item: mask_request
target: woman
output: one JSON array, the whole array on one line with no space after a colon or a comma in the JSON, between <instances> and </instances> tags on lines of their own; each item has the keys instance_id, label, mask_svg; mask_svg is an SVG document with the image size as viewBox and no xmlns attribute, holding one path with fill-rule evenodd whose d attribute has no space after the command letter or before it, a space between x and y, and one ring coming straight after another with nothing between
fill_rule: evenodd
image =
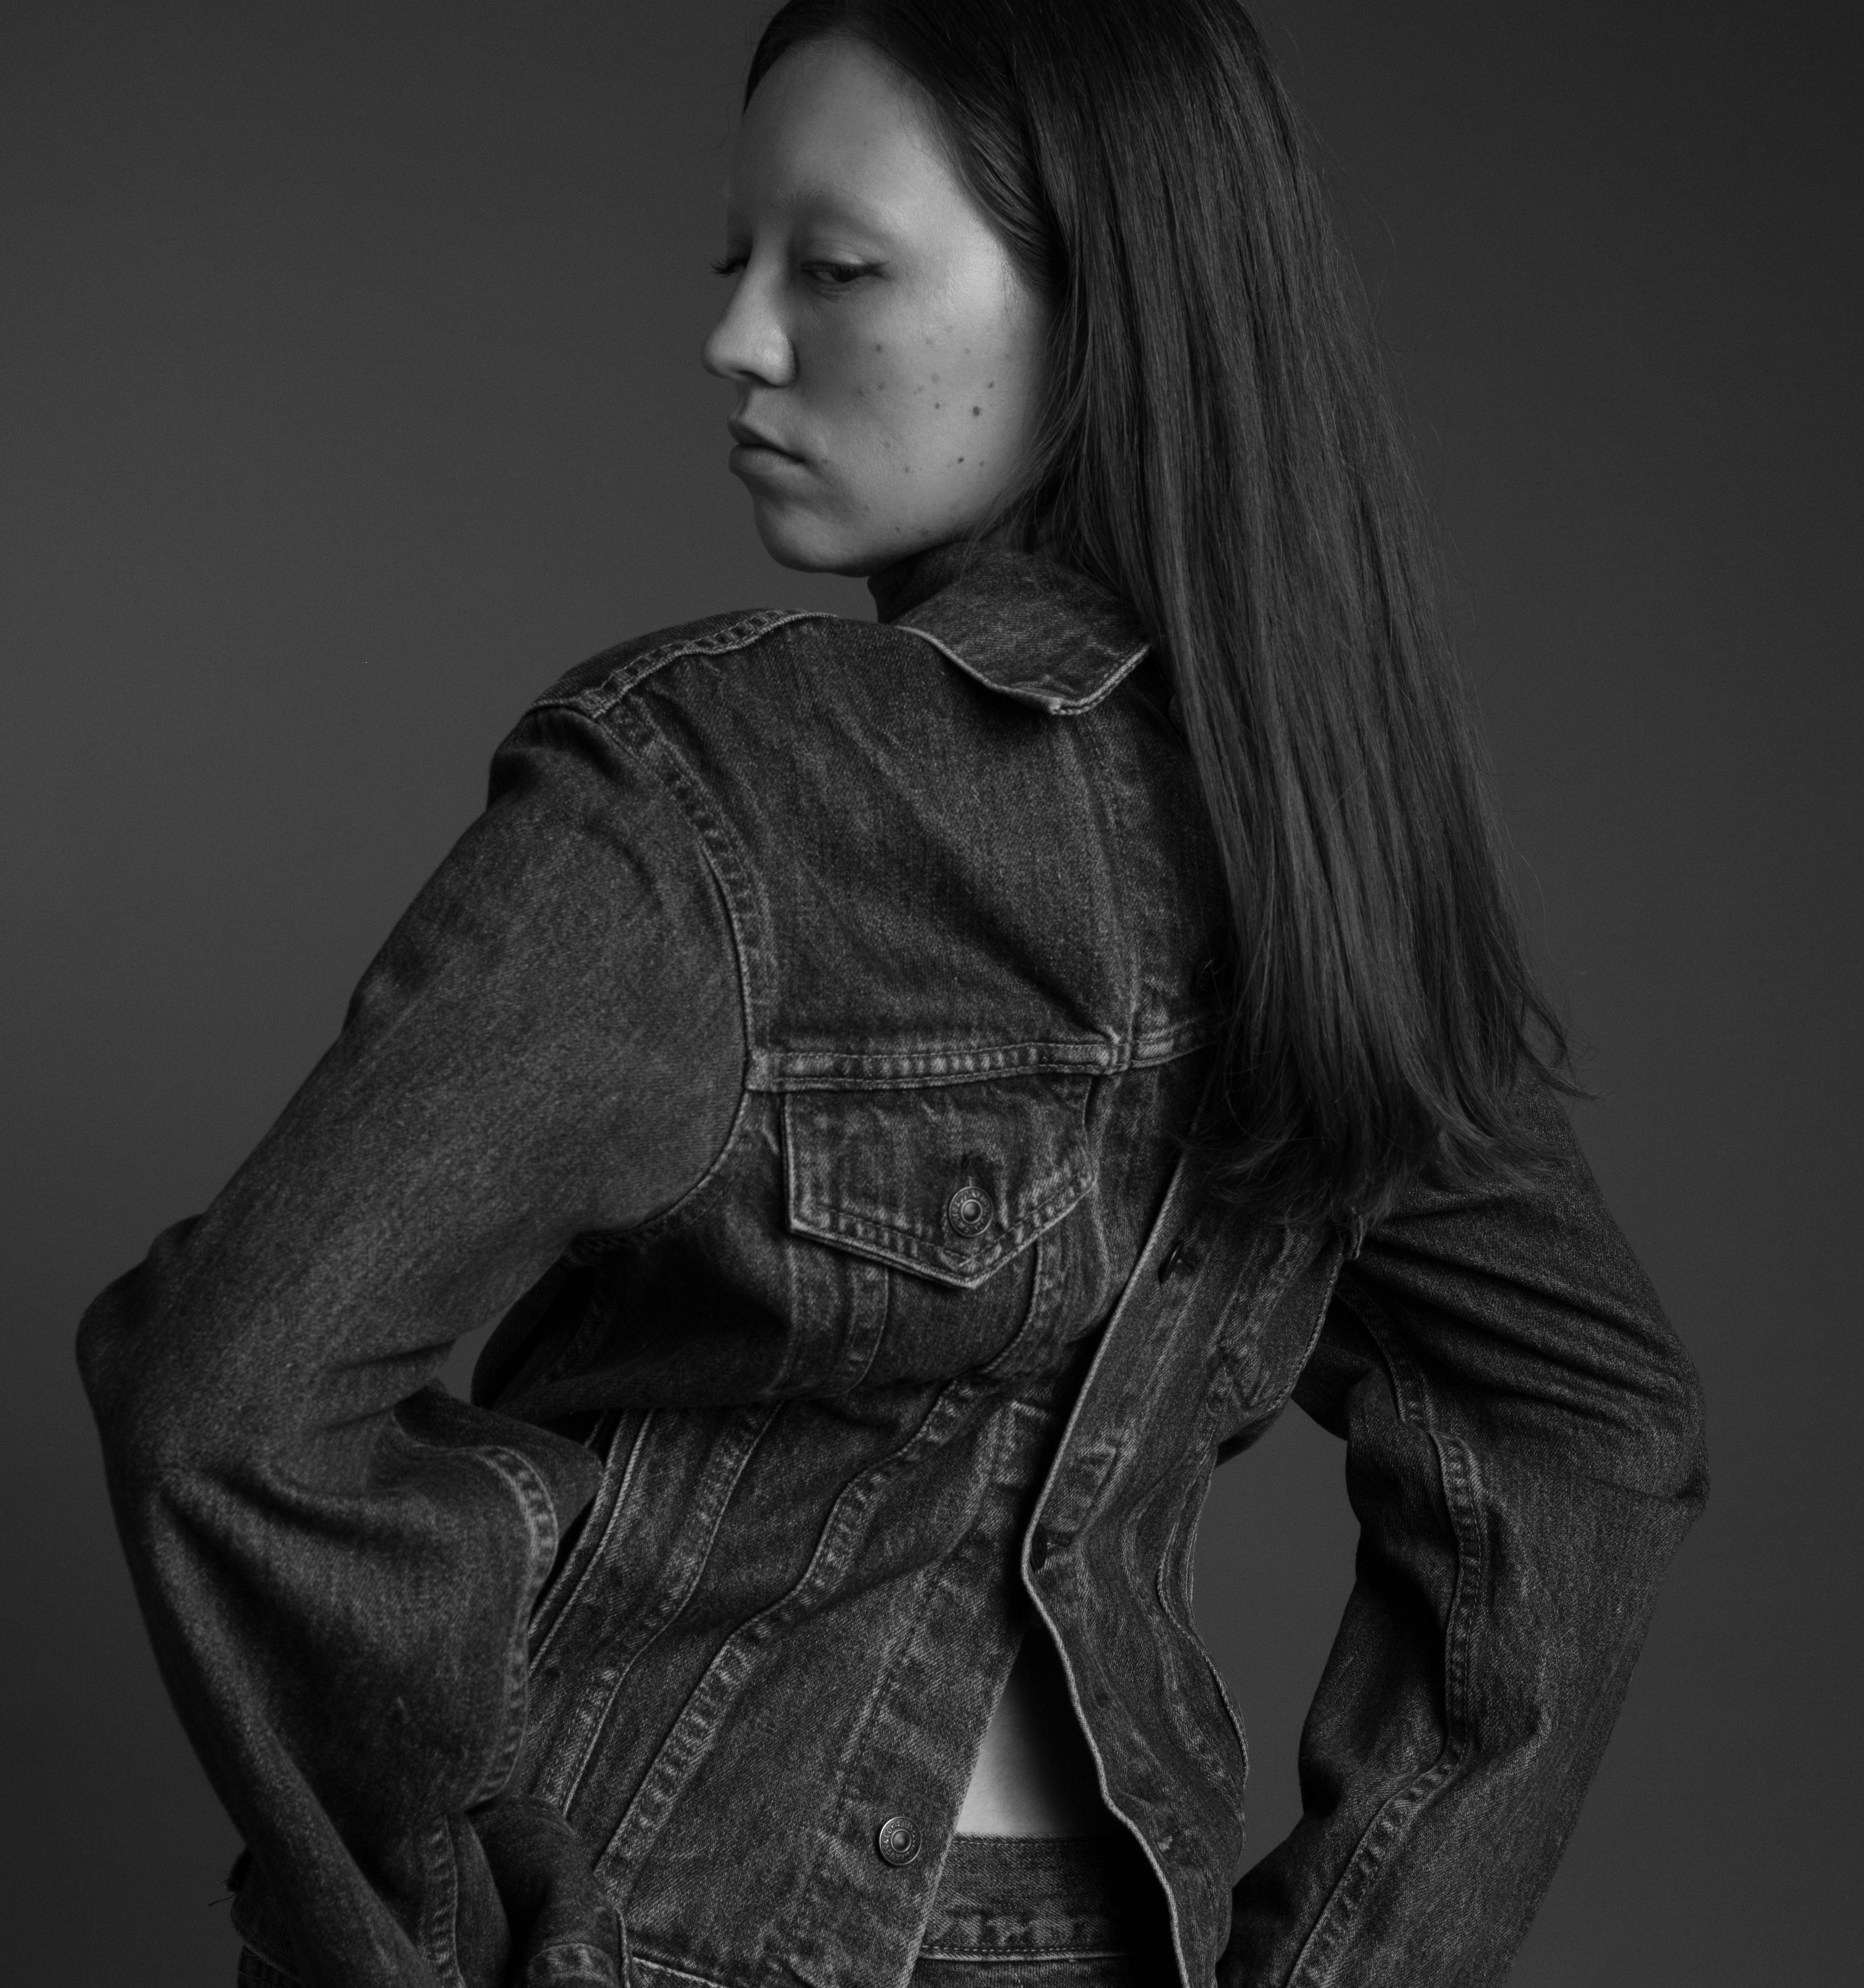
<instances>
[{"instance_id":1,"label":"woman","mask_svg":"<svg viewBox=\"0 0 1864 1988\"><path fill-rule=\"evenodd\" d=\"M496 758L490 802L371 965L336 1045L224 1193L92 1307L80 1342L127 1550L170 1689L248 1847L235 1877L249 1983L385 1983L1491 1982L1506 1969L1605 1742L1664 1563L1703 1495L1696 1383L1556 1108L1558 1038L1524 969L1429 591L1427 533L1294 123L1246 17L1223 0L797 0L771 22L753 61L727 202L728 304L705 356L736 387L733 458L766 547L786 565L869 576L878 623L773 612L722 617L610 651L540 698ZM1188 1564L1207 1476L1293 1399L1343 1438L1362 1537L1355 1586L1303 1739L1304 1819L1240 1883L1242 1741L1188 1618ZM465 1406L433 1384L452 1341L501 1314Z\"/></svg>"}]
</instances>

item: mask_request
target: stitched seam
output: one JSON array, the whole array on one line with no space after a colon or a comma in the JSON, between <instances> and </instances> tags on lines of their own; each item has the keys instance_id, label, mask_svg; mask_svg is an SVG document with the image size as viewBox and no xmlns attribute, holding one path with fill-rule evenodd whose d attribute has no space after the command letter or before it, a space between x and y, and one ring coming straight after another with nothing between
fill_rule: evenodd
<instances>
[{"instance_id":1,"label":"stitched seam","mask_svg":"<svg viewBox=\"0 0 1864 1988\"><path fill-rule=\"evenodd\" d=\"M874 1320L863 1351L857 1330L851 1330L825 1390L829 1398L837 1398L853 1393L866 1381L886 1337L888 1326L892 1315L893 1280L881 1266L868 1261L863 1273L878 1285L879 1295Z\"/></svg>"},{"instance_id":2,"label":"stitched seam","mask_svg":"<svg viewBox=\"0 0 1864 1988\"><path fill-rule=\"evenodd\" d=\"M1004 1346L977 1371L979 1378L995 1378L1019 1347L1037 1333L1039 1325L1046 1325L1054 1313L1062 1282L1050 1264L1054 1252L1047 1233L1037 1236L1027 1246L1034 1251L1029 1297L1021 1319Z\"/></svg>"},{"instance_id":3,"label":"stitched seam","mask_svg":"<svg viewBox=\"0 0 1864 1988\"><path fill-rule=\"evenodd\" d=\"M1401 1419L1420 1428L1429 1439L1438 1463L1439 1484L1456 1550L1457 1568L1444 1631L1445 1738L1436 1759L1386 1799L1372 1818L1314 1924L1288 1978L1288 1988L1325 1988L1379 1877L1429 1801L1457 1776L1467 1754L1473 1653L1480 1594L1487 1583L1486 1557L1475 1500L1473 1466L1465 1446L1433 1427L1426 1384L1387 1333L1376 1305L1363 1293L1342 1287L1341 1296L1372 1337L1389 1378Z\"/></svg>"},{"instance_id":4,"label":"stitched seam","mask_svg":"<svg viewBox=\"0 0 1864 1988\"><path fill-rule=\"evenodd\" d=\"M421 1851L427 1880L428 1902L421 1929L420 1947L446 1988L467 1988L458 1962L456 1936L456 1917L458 1899L458 1866L447 1817L436 1817L423 1836Z\"/></svg>"},{"instance_id":5,"label":"stitched seam","mask_svg":"<svg viewBox=\"0 0 1864 1988\"><path fill-rule=\"evenodd\" d=\"M870 1088L926 1089L1010 1070L1054 1069L1111 1076L1174 1062L1209 1046L1222 1033L1222 1018L1199 1015L1131 1041L1121 1039L1040 1040L993 1043L936 1042L908 1050L874 1051L758 1048L752 1053L746 1082L752 1090L769 1092L843 1088L854 1082Z\"/></svg>"},{"instance_id":6,"label":"stitched seam","mask_svg":"<svg viewBox=\"0 0 1864 1988\"><path fill-rule=\"evenodd\" d=\"M690 1208L724 1172L743 1132L748 1114L750 1070L761 1033L756 982L759 968L774 979L774 955L763 942L746 860L735 837L707 805L702 785L673 747L637 705L621 711L617 702L603 713L602 729L651 775L686 820L723 905L737 967L745 1063L738 1105L722 1144L706 1168L669 1207L628 1232L641 1239Z\"/></svg>"},{"instance_id":7,"label":"stitched seam","mask_svg":"<svg viewBox=\"0 0 1864 1988\"><path fill-rule=\"evenodd\" d=\"M699 1988L726 1988L726 1985L712 1977L696 1973L688 1969L635 1949L632 1956L636 1966L643 1966L658 1973L675 1976L683 1980L699 1983Z\"/></svg>"},{"instance_id":8,"label":"stitched seam","mask_svg":"<svg viewBox=\"0 0 1864 1988\"><path fill-rule=\"evenodd\" d=\"M1138 1303L1142 1276L1153 1273L1170 1236L1176 1234L1186 1194L1186 1163L1179 1161L1125 1287L1098 1344L1072 1407L1020 1549L1018 1570L1024 1592L1061 1653L1064 1679L1075 1719L1088 1743L1103 1800L1135 1841L1165 1895L1176 1976L1187 1988L1191 1979L1186 1929L1175 1888L1143 1832L1116 1803L1086 1714L1080 1687L1052 1614L1031 1577L1028 1563L1028 1543L1044 1522L1059 1466L1071 1454L1077 1434L1085 1419L1095 1380L1115 1343L1129 1303Z\"/></svg>"},{"instance_id":9,"label":"stitched seam","mask_svg":"<svg viewBox=\"0 0 1864 1988\"><path fill-rule=\"evenodd\" d=\"M905 1651L922 1633L928 1615L939 1598L949 1570L968 1542L969 1523L964 1529L955 1529L939 1558L920 1570L917 1604L909 1618L901 1622L874 1669L872 1682L858 1716L849 1723L836 1764L837 1785L841 1790L834 1820L837 1825L851 1806L845 1783L848 1763L858 1758ZM802 1902L803 1924L810 1924L810 1915L822 1902L837 1838L835 1825L822 1831L820 1846L802 1886L795 1895ZM970 1516L973 1520L1012 1439L1013 1416L997 1418L986 1459L975 1479ZM923 1428L948 1401L956 1404L949 1418L953 1420L986 1391L980 1375L949 1381L942 1388L921 1425ZM791 1973L800 1982L820 1979L807 1970L821 1961L824 1935L813 1933L809 1952L793 1949Z\"/></svg>"},{"instance_id":10,"label":"stitched seam","mask_svg":"<svg viewBox=\"0 0 1864 1988\"><path fill-rule=\"evenodd\" d=\"M1072 1043L1048 1040L993 1044L933 1044L907 1051L760 1050L753 1061L749 1080L752 1088L766 1092L846 1088L854 1081L871 1088L930 1089L1013 1070L1058 1070L1113 1074L1129 1067L1132 1060L1125 1044L1086 1040Z\"/></svg>"},{"instance_id":11,"label":"stitched seam","mask_svg":"<svg viewBox=\"0 0 1864 1988\"><path fill-rule=\"evenodd\" d=\"M717 864L705 826L695 816L682 786L656 763L653 747L662 742L650 726L645 742L607 721L607 712L587 709L580 695L573 698L545 698L531 708L569 715L594 727L611 747L624 755L675 806L692 834L723 907L738 973L746 1063L737 1103L719 1147L702 1171L668 1207L624 1232L598 1231L577 1242L578 1261L601 1251L611 1236L624 1232L631 1242L649 1236L664 1224L687 1212L726 1170L744 1127L751 1090L749 1078L756 1040L745 940L739 928L739 908ZM590 1318L536 1384L545 1384L569 1371L595 1321ZM666 651L664 660L704 651L684 645ZM667 754L682 776L691 778L669 747Z\"/></svg>"},{"instance_id":12,"label":"stitched seam","mask_svg":"<svg viewBox=\"0 0 1864 1988\"><path fill-rule=\"evenodd\" d=\"M926 643L970 678L990 691L1026 705L1033 705L1053 716L1072 717L1090 712L1111 693L1150 651L1149 641L1113 666L1107 675L1097 681L1093 689L1084 695L1071 696L1004 682L986 674L939 638L908 623L901 621L888 624Z\"/></svg>"},{"instance_id":13,"label":"stitched seam","mask_svg":"<svg viewBox=\"0 0 1864 1988\"><path fill-rule=\"evenodd\" d=\"M1213 1472L1210 1431L1215 1416L1215 1401L1207 1390L1200 1415L1197 1441L1203 1459L1201 1487L1194 1478L1189 1486L1199 1493L1195 1502L1187 1495L1167 1546L1155 1571L1154 1584L1164 1617L1209 1675L1240 1749L1245 1785L1248 1773L1248 1745L1242 1719L1215 1662L1189 1614L1173 1602L1172 1592L1180 1584L1166 1580L1167 1568L1175 1555L1183 1563L1186 1574L1181 1587L1189 1604L1198 1521ZM1226 1776L1230 1768L1207 1739L1189 1707L1185 1722L1195 1747L1216 1775Z\"/></svg>"},{"instance_id":14,"label":"stitched seam","mask_svg":"<svg viewBox=\"0 0 1864 1988\"><path fill-rule=\"evenodd\" d=\"M704 1521L704 1534L680 1588L658 1597L659 1616L620 1667L601 1681L600 1702L578 1704L566 1722L566 1741L577 1750L573 1767L565 1760L548 1777L540 1775L536 1792L567 1813L591 1764L604 1729L634 1665L681 1614L702 1578L737 1484L777 1413L777 1404L739 1412L726 1434L735 1425L742 1439L739 1453L710 1491L712 1501ZM718 1438L700 1481L705 1487L725 1437Z\"/></svg>"},{"instance_id":15,"label":"stitched seam","mask_svg":"<svg viewBox=\"0 0 1864 1988\"><path fill-rule=\"evenodd\" d=\"M1287 1364L1285 1386L1266 1396L1246 1393L1243 1364L1257 1351L1254 1337L1296 1275L1294 1266L1302 1230L1286 1230L1290 1246L1269 1274L1274 1280L1272 1297L1247 1328L1240 1328L1233 1347L1224 1329L1228 1307L1220 1317L1218 1330L1214 1336L1210 1373L1213 1384L1221 1382L1232 1397L1233 1422L1221 1439L1226 1442L1247 1432L1260 1430L1279 1417L1294 1392L1319 1340L1340 1275L1339 1245L1325 1245L1335 1252L1335 1265L1323 1283L1299 1357Z\"/></svg>"},{"instance_id":16,"label":"stitched seam","mask_svg":"<svg viewBox=\"0 0 1864 1988\"><path fill-rule=\"evenodd\" d=\"M1133 1952L1129 1944L1108 1946L1026 1948L1008 1952L947 1946L923 1946L918 1949L918 1959L957 1961L979 1965L1033 1966L1050 1962L1126 1958Z\"/></svg>"},{"instance_id":17,"label":"stitched seam","mask_svg":"<svg viewBox=\"0 0 1864 1988\"><path fill-rule=\"evenodd\" d=\"M950 1259L956 1253L929 1239L923 1230L837 1207L827 1195L810 1196L805 1209L793 1185L802 1176L797 1148L807 1140L787 1105L783 1112L782 1136L786 1184L786 1213L792 1231L932 1280L970 1290L979 1287L1067 1215L1094 1186L1098 1165L1088 1128L1095 1087L1091 1078L1085 1082L1069 1126L1079 1134L1079 1156L1074 1165L1056 1175L1053 1186L982 1256L956 1266Z\"/></svg>"},{"instance_id":18,"label":"stitched seam","mask_svg":"<svg viewBox=\"0 0 1864 1988\"><path fill-rule=\"evenodd\" d=\"M530 708L578 710L594 718L604 716L631 692L672 663L692 656L718 657L746 649L780 627L807 620L835 620L841 618L820 610L751 610L706 636L678 637L618 663L601 681L567 695L552 691L537 700Z\"/></svg>"},{"instance_id":19,"label":"stitched seam","mask_svg":"<svg viewBox=\"0 0 1864 1988\"><path fill-rule=\"evenodd\" d=\"M1225 1026L1224 1018L1219 1015L1199 1015L1141 1038L1135 1047L1134 1062L1135 1067L1148 1067L1176 1060L1209 1046L1221 1038Z\"/></svg>"},{"instance_id":20,"label":"stitched seam","mask_svg":"<svg viewBox=\"0 0 1864 1988\"><path fill-rule=\"evenodd\" d=\"M1081 788L1080 801L1099 827L1098 853L1105 860L1122 846L1131 826L1115 801L1125 793L1098 726L1084 726L1069 735L1075 745L1074 772ZM1138 1042L1138 1006L1142 970L1134 939L1145 927L1135 916L1129 880L1119 864L1111 864L1121 941L1118 955L1127 962L1127 1008L1122 1037L1129 1045ZM1139 660L1135 656L1126 665L1128 670Z\"/></svg>"},{"instance_id":21,"label":"stitched seam","mask_svg":"<svg viewBox=\"0 0 1864 1988\"><path fill-rule=\"evenodd\" d=\"M732 1124L713 1163L677 1202L628 1230L594 1232L577 1239L574 1253L578 1263L597 1266L619 1255L638 1252L675 1226L689 1225L705 1212L709 1205L730 1188L734 1178L732 1166L753 1108L753 1099L766 1094L748 1087L741 1092ZM553 1380L568 1373L588 1344L606 1331L608 1323L591 1310L570 1346L553 1364L544 1380Z\"/></svg>"},{"instance_id":22,"label":"stitched seam","mask_svg":"<svg viewBox=\"0 0 1864 1988\"><path fill-rule=\"evenodd\" d=\"M981 1390L976 1379L947 1382L909 1436L841 1489L826 1516L808 1564L789 1590L736 1628L713 1657L641 1782L640 1789L597 1861L598 1875L610 1878L624 1857L624 1838L643 1832L651 1842L717 1730L716 1721L698 1740L675 1751L693 1707L714 1677L723 1675L729 1655L743 1650L746 1676L756 1652L803 1611L852 1563L864 1523L890 1482L950 1439L964 1409ZM648 1804L658 1798L658 1818L648 1817Z\"/></svg>"},{"instance_id":23,"label":"stitched seam","mask_svg":"<svg viewBox=\"0 0 1864 1988\"><path fill-rule=\"evenodd\" d=\"M506 1654L506 1728L499 1746L466 1805L473 1807L499 1794L509 1779L523 1740L526 1720L529 1675L529 1627L531 1611L553 1560L558 1533L556 1510L547 1486L531 1462L518 1451L494 1445L472 1452L504 1482L517 1502L526 1528L531 1557L528 1574L519 1596Z\"/></svg>"},{"instance_id":24,"label":"stitched seam","mask_svg":"<svg viewBox=\"0 0 1864 1988\"><path fill-rule=\"evenodd\" d=\"M663 786L685 815L718 885L737 951L748 1065L751 1053L763 1040L759 1000L758 975L774 983L776 956L762 925L749 862L731 827L714 810L705 784L644 709L632 703L607 713L613 735L624 739L641 759L655 769Z\"/></svg>"},{"instance_id":25,"label":"stitched seam","mask_svg":"<svg viewBox=\"0 0 1864 1988\"><path fill-rule=\"evenodd\" d=\"M641 1414L625 1465L614 1483L614 1493L601 1516L599 1531L565 1594L554 1600L548 1626L529 1658L533 1670L545 1658L587 1586L594 1571L600 1562L625 1505L655 1412L650 1408Z\"/></svg>"},{"instance_id":26,"label":"stitched seam","mask_svg":"<svg viewBox=\"0 0 1864 1988\"><path fill-rule=\"evenodd\" d=\"M1168 1627L1201 1668L1207 1672L1214 1683L1243 1754L1247 1771L1247 1750L1236 1714L1209 1652L1193 1630L1182 1622L1165 1596L1162 1567L1154 1580L1161 1604L1161 1611ZM1202 1759L1214 1780L1228 1780L1232 1771L1231 1763L1223 1760L1196 1716L1194 1708L1186 1707L1182 1718L1176 1722L1182 1736L1188 1739L1193 1751Z\"/></svg>"},{"instance_id":27,"label":"stitched seam","mask_svg":"<svg viewBox=\"0 0 1864 1988\"><path fill-rule=\"evenodd\" d=\"M1093 1168L1085 1165L1061 1176L1050 1195L1032 1207L1025 1219L1030 1233L1013 1243L1006 1233L996 1254L988 1259L989 1268L959 1270L939 1259L954 1253L925 1239L923 1232L835 1209L824 1217L792 1212L792 1226L799 1232L865 1247L876 1252L892 1251L886 1260L901 1263L901 1266L972 1287L982 1283L1077 1205L1092 1185Z\"/></svg>"}]
</instances>

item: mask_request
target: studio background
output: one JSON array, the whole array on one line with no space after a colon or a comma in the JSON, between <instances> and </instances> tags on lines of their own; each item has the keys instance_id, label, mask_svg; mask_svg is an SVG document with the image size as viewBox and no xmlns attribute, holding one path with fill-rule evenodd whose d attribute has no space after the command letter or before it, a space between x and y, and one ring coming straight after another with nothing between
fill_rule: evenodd
<instances>
[{"instance_id":1,"label":"studio background","mask_svg":"<svg viewBox=\"0 0 1864 1988\"><path fill-rule=\"evenodd\" d=\"M489 753L529 698L571 664L619 637L727 607L773 604L871 613L864 588L770 565L723 463L728 390L701 374L696 349L718 306L719 190L743 63L764 7L728 0L556 0L542 7L391 0L11 0L0 15L0 631L5 692L0 847L4 1540L5 1976L186 1988L232 1979L222 1876L236 1846L165 1702L120 1562L69 1347L82 1306L170 1222L203 1205L307 1073L392 919L478 807ZM1514 1980L1712 1987L1855 1980L1859 1510L1858 833L1859 543L1859 42L1849 7L1588 0L1556 10L1449 0L1263 0L1288 83L1317 126L1453 543L1465 637L1531 915L1598 1099L1578 1114L1588 1151L1705 1374L1715 1492L1671 1575L1618 1733ZM1294 1736L1351 1575L1338 1448L1296 1415L1217 1479L1200 1539L1199 1613L1252 1729L1252 1841L1266 1849L1293 1819Z\"/></svg>"}]
</instances>

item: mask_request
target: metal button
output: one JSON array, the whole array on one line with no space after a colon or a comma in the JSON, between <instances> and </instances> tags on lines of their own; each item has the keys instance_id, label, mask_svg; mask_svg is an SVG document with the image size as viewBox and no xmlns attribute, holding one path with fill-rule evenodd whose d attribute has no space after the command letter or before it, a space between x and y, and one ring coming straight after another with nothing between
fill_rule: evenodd
<instances>
[{"instance_id":1,"label":"metal button","mask_svg":"<svg viewBox=\"0 0 1864 1988\"><path fill-rule=\"evenodd\" d=\"M890 1865L898 1867L909 1864L918 1857L922 1846L922 1834L917 1824L909 1817L898 1815L886 1819L877 1833L876 1846L881 1857Z\"/></svg>"},{"instance_id":2,"label":"metal button","mask_svg":"<svg viewBox=\"0 0 1864 1988\"><path fill-rule=\"evenodd\" d=\"M946 1207L946 1219L955 1235L967 1239L978 1236L990 1226L995 1212L990 1197L973 1184L966 1183L952 1194Z\"/></svg>"}]
</instances>

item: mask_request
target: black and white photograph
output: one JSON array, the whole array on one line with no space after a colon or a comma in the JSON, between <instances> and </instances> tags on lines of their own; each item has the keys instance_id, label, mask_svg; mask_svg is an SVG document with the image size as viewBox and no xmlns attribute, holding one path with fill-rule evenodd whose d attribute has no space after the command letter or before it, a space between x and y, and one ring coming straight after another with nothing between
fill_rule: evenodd
<instances>
[{"instance_id":1,"label":"black and white photograph","mask_svg":"<svg viewBox=\"0 0 1864 1988\"><path fill-rule=\"evenodd\" d=\"M0 598L5 601L5 1201L7 1895L0 1980L234 1988L1842 1988L1854 1983L1864 1510L1859 786L1864 756L1864 29L1830 0L1524 8L1401 0L12 0L0 13Z\"/></svg>"}]
</instances>

